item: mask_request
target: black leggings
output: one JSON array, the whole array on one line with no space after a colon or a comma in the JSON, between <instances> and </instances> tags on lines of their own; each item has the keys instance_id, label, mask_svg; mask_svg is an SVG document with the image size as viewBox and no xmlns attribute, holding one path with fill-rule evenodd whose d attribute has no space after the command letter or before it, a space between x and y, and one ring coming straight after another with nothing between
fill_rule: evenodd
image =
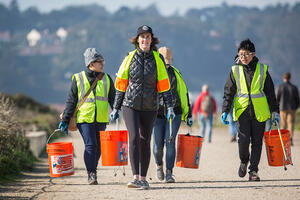
<instances>
[{"instance_id":1,"label":"black leggings","mask_svg":"<svg viewBox=\"0 0 300 200\"><path fill-rule=\"evenodd\" d=\"M123 114L126 126L128 131L129 137L129 153L131 166L133 175L138 175L146 177L150 161L151 152L150 145L152 131L157 114L157 111L137 111L127 107L123 107Z\"/></svg>"}]
</instances>

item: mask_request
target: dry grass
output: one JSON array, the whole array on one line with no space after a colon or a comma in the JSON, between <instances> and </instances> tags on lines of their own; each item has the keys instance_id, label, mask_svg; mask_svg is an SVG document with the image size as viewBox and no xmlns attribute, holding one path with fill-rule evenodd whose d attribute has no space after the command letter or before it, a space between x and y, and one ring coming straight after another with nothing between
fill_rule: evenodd
<instances>
[{"instance_id":1,"label":"dry grass","mask_svg":"<svg viewBox=\"0 0 300 200\"><path fill-rule=\"evenodd\" d=\"M13 102L7 97L3 96L5 95L0 94L0 134L17 134L21 132L22 131L22 127L20 123L17 118L17 112Z\"/></svg>"}]
</instances>

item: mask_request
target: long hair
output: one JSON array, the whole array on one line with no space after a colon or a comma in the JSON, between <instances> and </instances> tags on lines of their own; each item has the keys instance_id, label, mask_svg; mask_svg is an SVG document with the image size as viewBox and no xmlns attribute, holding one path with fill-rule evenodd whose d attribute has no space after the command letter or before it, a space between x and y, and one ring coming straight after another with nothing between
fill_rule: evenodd
<instances>
[{"instance_id":1,"label":"long hair","mask_svg":"<svg viewBox=\"0 0 300 200\"><path fill-rule=\"evenodd\" d=\"M151 41L150 49L152 49L156 51L158 50L157 46L156 45L160 43L159 39L155 37L152 36L152 43ZM136 48L138 47L138 43L137 41L139 36L134 36L136 37L132 37L131 36L130 41L135 47Z\"/></svg>"}]
</instances>

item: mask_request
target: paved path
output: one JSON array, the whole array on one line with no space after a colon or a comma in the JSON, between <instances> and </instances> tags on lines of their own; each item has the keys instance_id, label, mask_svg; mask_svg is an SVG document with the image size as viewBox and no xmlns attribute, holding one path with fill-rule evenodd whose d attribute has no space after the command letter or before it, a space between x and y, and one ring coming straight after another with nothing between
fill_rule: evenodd
<instances>
[{"instance_id":1,"label":"paved path","mask_svg":"<svg viewBox=\"0 0 300 200\"><path fill-rule=\"evenodd\" d=\"M57 178L50 178L47 157L42 159L43 162L39 163L33 172L23 174L25 178L18 182L8 185L0 186L0 199L58 199L62 200L69 199L170 199L217 199L228 199L232 200L251 199L277 200L285 199L289 200L300 199L300 132L295 133L295 146L292 147L292 154L294 166L288 165L288 170L284 171L283 167L272 167L268 166L265 147L263 149L259 174L262 180L261 182L248 182L248 175L244 178L239 178L237 172L239 164L237 147L237 143L229 143L230 138L227 129L214 129L212 143L204 142L201 153L199 169L188 169L175 167L174 172L177 183L171 184L167 184L158 181L155 177L155 165L152 158L149 170L148 177L151 188L148 190L127 189L126 184L132 179L130 167L126 165L125 169L126 175L122 176L122 168L119 168L115 177L114 174L117 167L105 167L99 166L98 173L98 179L99 185L93 186L87 185L87 177L82 157L83 145L80 135L76 132L72 134L72 137L63 138L63 140L73 141L76 156L75 159L75 174L72 176ZM183 134L183 128L179 131ZM149 180L150 176L153 180Z\"/></svg>"}]
</instances>

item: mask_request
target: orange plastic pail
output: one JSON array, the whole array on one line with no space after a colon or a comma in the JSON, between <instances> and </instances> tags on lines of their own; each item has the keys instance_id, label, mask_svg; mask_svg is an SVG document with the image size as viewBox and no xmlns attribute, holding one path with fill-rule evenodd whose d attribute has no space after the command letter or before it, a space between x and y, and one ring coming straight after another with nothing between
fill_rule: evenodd
<instances>
[{"instance_id":1,"label":"orange plastic pail","mask_svg":"<svg viewBox=\"0 0 300 200\"><path fill-rule=\"evenodd\" d=\"M105 166L120 166L127 165L128 163L128 134L127 130L115 130L113 131L100 131L101 152L102 158L102 165Z\"/></svg>"},{"instance_id":2,"label":"orange plastic pail","mask_svg":"<svg viewBox=\"0 0 300 200\"><path fill-rule=\"evenodd\" d=\"M176 166L178 167L189 168L193 168L197 169L199 166L200 156L202 145L202 137L198 136L193 136L181 134L178 135L177 147Z\"/></svg>"},{"instance_id":3,"label":"orange plastic pail","mask_svg":"<svg viewBox=\"0 0 300 200\"><path fill-rule=\"evenodd\" d=\"M283 164L288 165L291 163L291 154L290 139L290 135L288 130L280 130L281 133L284 146L286 152L287 160L285 161L284 154L282 147L278 130L272 130L264 133L264 137L266 149L268 160L268 164L271 166L283 166Z\"/></svg>"},{"instance_id":4,"label":"orange plastic pail","mask_svg":"<svg viewBox=\"0 0 300 200\"><path fill-rule=\"evenodd\" d=\"M74 168L73 147L72 142L59 142L57 143L53 143L47 144L47 150L49 162L50 174L51 177L56 177L69 176L74 174Z\"/></svg>"}]
</instances>

